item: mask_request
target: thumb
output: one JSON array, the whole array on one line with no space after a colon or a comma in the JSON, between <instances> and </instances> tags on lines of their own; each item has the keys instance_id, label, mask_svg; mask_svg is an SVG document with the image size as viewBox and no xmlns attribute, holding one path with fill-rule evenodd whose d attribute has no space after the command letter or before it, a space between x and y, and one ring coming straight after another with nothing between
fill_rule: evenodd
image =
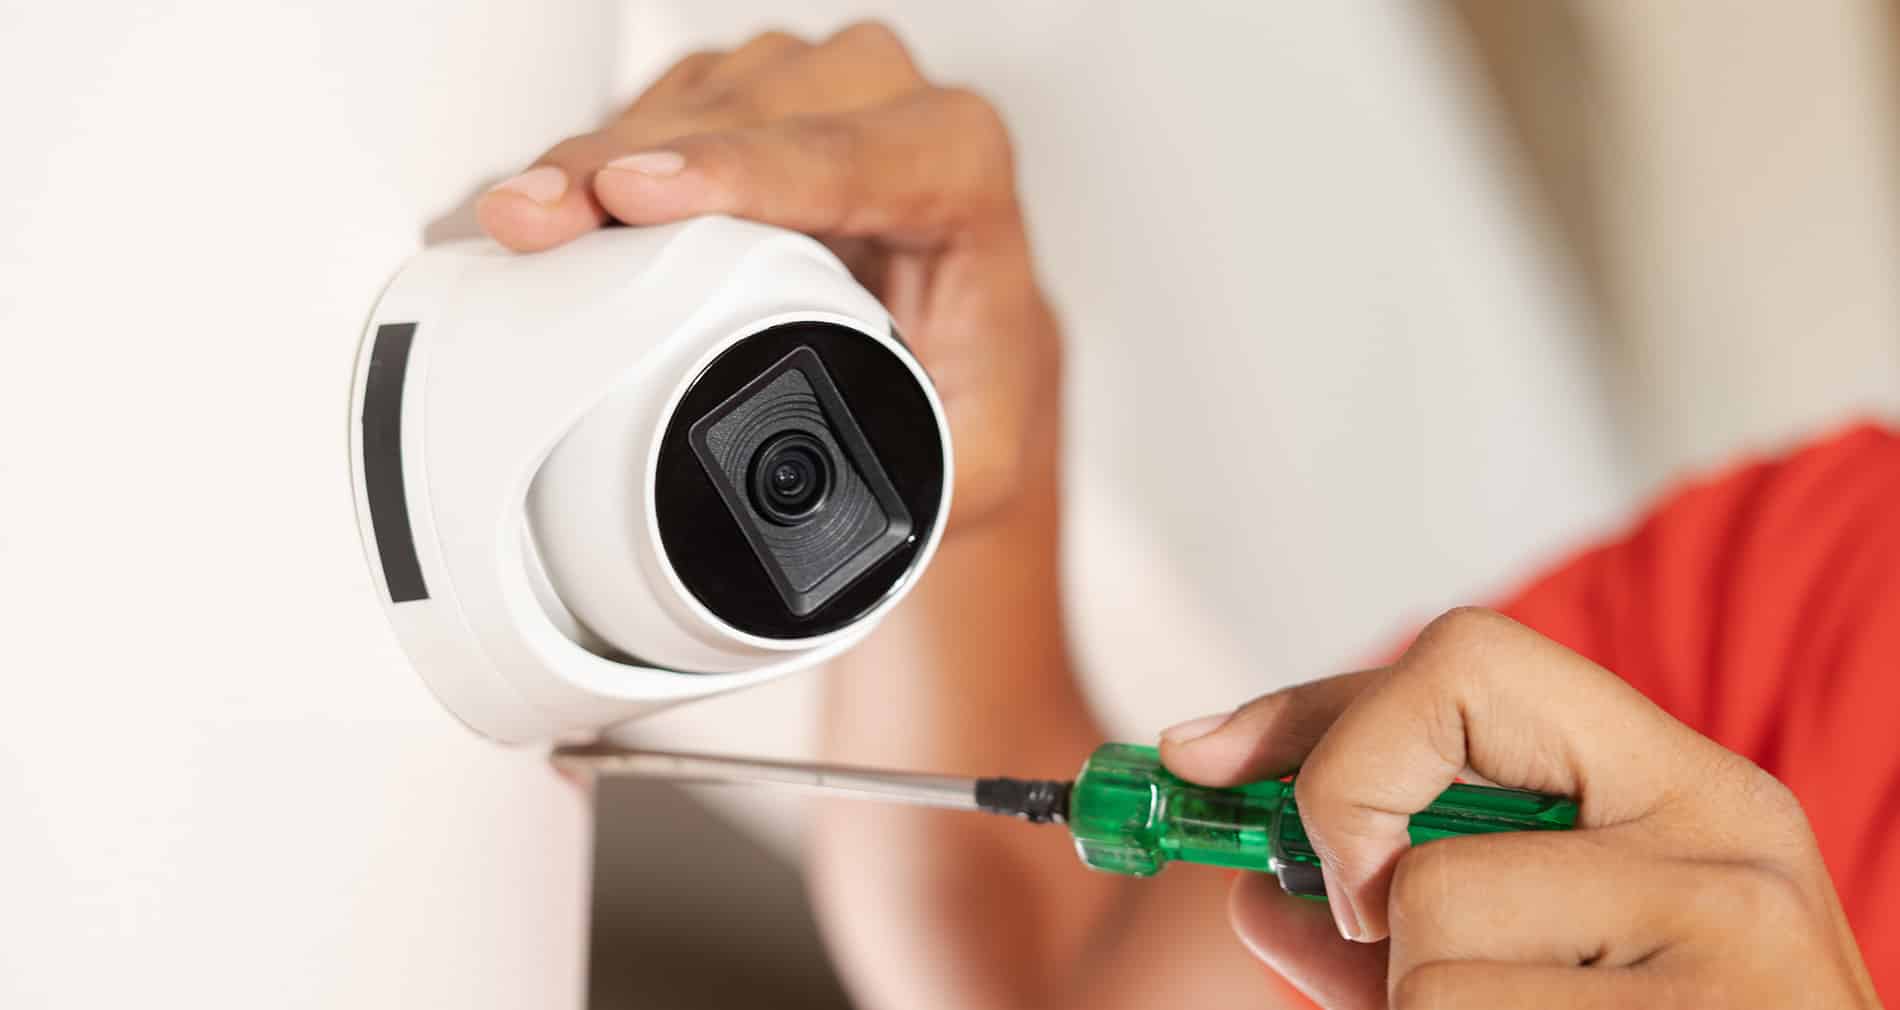
<instances>
[{"instance_id":1,"label":"thumb","mask_svg":"<svg viewBox=\"0 0 1900 1010\"><path fill-rule=\"evenodd\" d=\"M1409 845L1408 821L1455 781L1467 766L1499 785L1579 798L1581 827L1599 827L1641 817L1666 801L1685 754L1711 746L1614 675L1501 615L1468 608L1452 612L1431 623L1401 658L1341 713L1300 770L1294 786L1303 823L1324 870L1330 904L1344 936L1368 942L1387 936L1387 898L1394 867Z\"/></svg>"}]
</instances>

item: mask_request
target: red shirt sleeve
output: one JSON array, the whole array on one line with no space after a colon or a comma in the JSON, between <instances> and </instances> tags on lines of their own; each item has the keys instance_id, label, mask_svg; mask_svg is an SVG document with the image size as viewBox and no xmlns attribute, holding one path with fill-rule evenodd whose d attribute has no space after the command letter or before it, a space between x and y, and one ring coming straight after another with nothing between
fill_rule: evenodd
<instances>
[{"instance_id":1,"label":"red shirt sleeve","mask_svg":"<svg viewBox=\"0 0 1900 1010\"><path fill-rule=\"evenodd\" d=\"M1536 582L1499 609L1620 675L1690 726L1748 757L1784 781L1800 797L1883 1000L1900 1003L1900 434L1863 424L1782 458L1747 465L1675 493L1624 538L1584 553Z\"/></svg>"}]
</instances>

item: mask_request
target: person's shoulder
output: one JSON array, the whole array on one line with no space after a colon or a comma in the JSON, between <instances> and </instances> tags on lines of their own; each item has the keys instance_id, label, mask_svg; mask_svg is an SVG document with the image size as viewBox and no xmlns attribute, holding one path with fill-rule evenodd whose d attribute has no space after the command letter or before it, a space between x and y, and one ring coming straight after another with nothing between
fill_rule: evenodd
<instances>
[{"instance_id":1,"label":"person's shoulder","mask_svg":"<svg viewBox=\"0 0 1900 1010\"><path fill-rule=\"evenodd\" d=\"M1874 621L1873 616L1900 612L1900 426L1857 419L1797 444L1755 454L1681 482L1620 535L1591 547L1546 573L1502 605L1504 612L1632 680L1676 713L1692 720L1710 677L1706 657L1735 653L1717 647L1723 636L1743 632L1757 639L1812 635L1807 619L1821 610L1845 619L1829 627L1848 628L1863 638L1887 624L1900 631L1900 622Z\"/></svg>"},{"instance_id":2,"label":"person's shoulder","mask_svg":"<svg viewBox=\"0 0 1900 1010\"><path fill-rule=\"evenodd\" d=\"M1865 533L1874 530L1900 530L1900 429L1879 421L1861 420L1840 428L1791 453L1777 463L1777 482L1784 485L1779 496L1792 521L1820 524L1837 523ZM1894 547L1900 547L1900 538L1884 538Z\"/></svg>"},{"instance_id":3,"label":"person's shoulder","mask_svg":"<svg viewBox=\"0 0 1900 1010\"><path fill-rule=\"evenodd\" d=\"M1707 540L1711 525L1738 527L1744 541L1764 536L1780 541L1810 539L1831 527L1885 524L1900 527L1900 427L1877 420L1858 419L1797 444L1747 456L1727 466L1686 480L1669 493L1634 532L1639 536L1691 527Z\"/></svg>"},{"instance_id":4,"label":"person's shoulder","mask_svg":"<svg viewBox=\"0 0 1900 1010\"><path fill-rule=\"evenodd\" d=\"M1819 441L1820 446L1868 451L1875 447L1881 447L1890 452L1900 452L1900 430L1893 424L1882 420L1862 419L1845 426L1831 436Z\"/></svg>"},{"instance_id":5,"label":"person's shoulder","mask_svg":"<svg viewBox=\"0 0 1900 1010\"><path fill-rule=\"evenodd\" d=\"M1721 571L1754 599L1734 604L1754 624L1784 625L1818 655L1829 655L1837 667L1857 656L1883 677L1900 658L1900 624L1890 618L1900 611L1900 428L1875 421L1859 421L1841 427L1769 463L1753 500L1737 512L1736 531L1725 541L1729 561ZM1830 671L1814 670L1815 676L1831 675Z\"/></svg>"},{"instance_id":6,"label":"person's shoulder","mask_svg":"<svg viewBox=\"0 0 1900 1010\"><path fill-rule=\"evenodd\" d=\"M1818 438L1790 455L1786 461L1818 468L1880 464L1885 470L1900 464L1900 428L1883 421L1864 419L1850 423ZM1870 477L1882 475L1878 470L1865 474Z\"/></svg>"}]
</instances>

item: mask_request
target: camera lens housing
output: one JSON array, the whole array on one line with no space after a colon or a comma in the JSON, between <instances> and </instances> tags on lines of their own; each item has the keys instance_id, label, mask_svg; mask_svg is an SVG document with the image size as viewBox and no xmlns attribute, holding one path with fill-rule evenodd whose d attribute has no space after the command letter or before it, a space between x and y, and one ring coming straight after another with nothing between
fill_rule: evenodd
<instances>
[{"instance_id":1,"label":"camera lens housing","mask_svg":"<svg viewBox=\"0 0 1900 1010\"><path fill-rule=\"evenodd\" d=\"M716 616L743 632L778 639L814 637L848 625L875 606L908 571L922 539L938 523L947 455L937 418L918 374L895 347L842 324L803 320L774 326L739 341L713 361L688 387L662 438L655 488L657 522L668 560L688 590Z\"/></svg>"},{"instance_id":2,"label":"camera lens housing","mask_svg":"<svg viewBox=\"0 0 1900 1010\"><path fill-rule=\"evenodd\" d=\"M405 652L437 698L464 724L497 740L526 743L578 738L683 701L749 688L820 664L861 642L916 583L939 543L950 500L951 431L928 377L892 327L888 313L831 252L809 236L716 214L660 226L600 229L535 256L510 256L489 240L438 244L417 255L381 293L364 330L350 392L350 481L375 594Z\"/></svg>"},{"instance_id":3,"label":"camera lens housing","mask_svg":"<svg viewBox=\"0 0 1900 1010\"><path fill-rule=\"evenodd\" d=\"M770 521L783 526L793 526L809 520L824 503L832 481L833 466L822 444L803 432L792 431L775 437L756 452L751 469L752 502L757 510Z\"/></svg>"}]
</instances>

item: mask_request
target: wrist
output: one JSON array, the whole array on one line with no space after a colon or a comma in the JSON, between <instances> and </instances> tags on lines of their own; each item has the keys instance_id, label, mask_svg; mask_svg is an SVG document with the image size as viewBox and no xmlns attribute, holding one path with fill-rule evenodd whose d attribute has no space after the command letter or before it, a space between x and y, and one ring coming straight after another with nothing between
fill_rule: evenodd
<instances>
[{"instance_id":1,"label":"wrist","mask_svg":"<svg viewBox=\"0 0 1900 1010\"><path fill-rule=\"evenodd\" d=\"M956 478L951 510L941 549L1012 536L1052 536L1059 519L1060 484L1058 398L1051 395L1047 406L1006 445L956 444Z\"/></svg>"}]
</instances>

